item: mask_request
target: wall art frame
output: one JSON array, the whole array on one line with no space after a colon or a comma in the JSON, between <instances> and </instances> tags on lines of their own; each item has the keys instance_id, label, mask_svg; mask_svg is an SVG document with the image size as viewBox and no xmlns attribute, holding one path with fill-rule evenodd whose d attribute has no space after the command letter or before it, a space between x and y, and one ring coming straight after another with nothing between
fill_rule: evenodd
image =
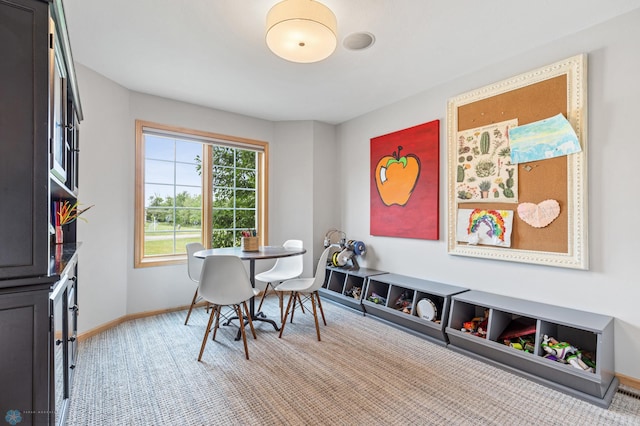
<instances>
[{"instance_id":1,"label":"wall art frame","mask_svg":"<svg viewBox=\"0 0 640 426\"><path fill-rule=\"evenodd\" d=\"M440 119L425 123L370 139L370 235L383 236L432 240L439 240L439 169Z\"/></svg>"},{"instance_id":2,"label":"wall art frame","mask_svg":"<svg viewBox=\"0 0 640 426\"><path fill-rule=\"evenodd\" d=\"M449 99L447 110L447 192L448 214L447 232L448 254L577 269L588 269L588 192L587 169L587 54L580 54L563 60L454 97ZM518 203L524 202L539 203L547 198L558 200L562 210L557 220L549 226L541 229L532 228L516 217L513 226L514 244L510 247L474 245L458 241L456 235L458 209L485 208L516 210L517 203L506 204L501 200L493 204L474 204L472 200L460 200L456 191L456 181L460 182L458 134L474 128L514 119L521 125L546 119L560 113L564 115L575 131L582 149L579 153L528 163L514 164L520 177Z\"/></svg>"}]
</instances>

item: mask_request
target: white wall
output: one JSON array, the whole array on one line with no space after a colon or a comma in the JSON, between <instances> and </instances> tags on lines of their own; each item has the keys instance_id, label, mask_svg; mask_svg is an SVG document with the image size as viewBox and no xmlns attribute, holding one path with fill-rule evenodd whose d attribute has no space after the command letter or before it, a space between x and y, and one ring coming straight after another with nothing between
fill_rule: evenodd
<instances>
[{"instance_id":1,"label":"white wall","mask_svg":"<svg viewBox=\"0 0 640 426\"><path fill-rule=\"evenodd\" d=\"M288 239L302 239L307 252L304 256L304 276L312 276L323 248L322 243L325 232L329 228L337 226L340 218L337 191L333 190L337 183L335 126L323 123L310 121L275 122L274 144L270 151L269 231L271 244L280 244ZM267 262L263 262L262 267L269 266Z\"/></svg>"},{"instance_id":2,"label":"white wall","mask_svg":"<svg viewBox=\"0 0 640 426\"><path fill-rule=\"evenodd\" d=\"M278 141L270 150L269 204L270 210L269 220L270 244L281 244L288 239L301 239L308 251L304 256L304 263L305 275L310 276L313 240L312 227L312 210L313 160L311 153L313 143L313 121L301 121L297 122L283 122L275 123L274 139Z\"/></svg>"},{"instance_id":3,"label":"white wall","mask_svg":"<svg viewBox=\"0 0 640 426\"><path fill-rule=\"evenodd\" d=\"M337 156L336 127L322 123L314 122L314 140L313 153L314 163L313 186L313 224L314 234L313 239L316 243L313 259L313 266L319 259L323 247L316 242L323 242L327 229L338 228L340 224L341 208L340 200L342 171L339 166L340 162Z\"/></svg>"},{"instance_id":4,"label":"white wall","mask_svg":"<svg viewBox=\"0 0 640 426\"><path fill-rule=\"evenodd\" d=\"M83 242L79 254L79 332L85 331L123 316L126 312L127 292L127 270L125 266L129 261L132 211L128 208L132 202L130 192L121 190L133 185L133 171L129 167L133 151L131 144L132 134L128 126L129 92L125 89L78 64L79 91L84 95L81 100L85 119L80 126L79 202L85 206L96 205L82 216L89 222L78 221L78 239Z\"/></svg>"},{"instance_id":5,"label":"white wall","mask_svg":"<svg viewBox=\"0 0 640 426\"><path fill-rule=\"evenodd\" d=\"M474 73L340 125L337 130L341 168L346 174L342 187L342 227L349 236L362 236L369 250L361 264L381 270L517 297L615 316L615 362L617 373L640 379L640 282L635 269L639 251L631 227L640 209L640 198L634 193L639 181L637 175L640 151L635 125L640 112L640 85L637 80L640 73L640 11L636 11L533 51L519 54L508 61ZM448 98L584 52L588 54L588 93L589 113L588 138L590 271L583 271L447 255L446 232L446 163L446 109ZM369 236L369 158L370 138L429 121L440 118L440 240L432 241Z\"/></svg>"}]
</instances>

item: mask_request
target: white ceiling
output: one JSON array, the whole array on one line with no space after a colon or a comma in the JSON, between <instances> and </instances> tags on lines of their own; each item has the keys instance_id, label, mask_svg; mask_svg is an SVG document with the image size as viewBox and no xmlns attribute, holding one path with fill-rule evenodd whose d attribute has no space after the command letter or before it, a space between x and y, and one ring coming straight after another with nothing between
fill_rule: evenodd
<instances>
[{"instance_id":1,"label":"white ceiling","mask_svg":"<svg viewBox=\"0 0 640 426\"><path fill-rule=\"evenodd\" d=\"M335 53L324 61L312 64L290 63L273 55L266 46L264 32L267 12L278 0L64 0L74 60L131 90L274 121L291 120L315 120L337 124L425 90L461 75L469 73L640 7L640 0L548 0L526 1L504 0L321 0L337 16L339 44ZM377 41L371 48L350 52L342 46L342 40L352 32L373 32Z\"/></svg>"}]
</instances>

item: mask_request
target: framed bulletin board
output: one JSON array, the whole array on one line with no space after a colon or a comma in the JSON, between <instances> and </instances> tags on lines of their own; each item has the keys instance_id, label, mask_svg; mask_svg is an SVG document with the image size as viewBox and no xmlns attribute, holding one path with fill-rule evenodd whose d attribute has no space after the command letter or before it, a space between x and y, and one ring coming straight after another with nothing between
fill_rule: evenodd
<instances>
[{"instance_id":1,"label":"framed bulletin board","mask_svg":"<svg viewBox=\"0 0 640 426\"><path fill-rule=\"evenodd\" d=\"M448 209L448 250L451 254L588 270L587 209L587 74L586 55L582 54L449 99L447 115ZM541 129L540 123L562 121L572 135L576 149L568 154L553 152L548 147L537 157L514 159L515 129ZM553 140L555 133L549 131L548 138L558 144L556 150L565 146L562 140Z\"/></svg>"}]
</instances>

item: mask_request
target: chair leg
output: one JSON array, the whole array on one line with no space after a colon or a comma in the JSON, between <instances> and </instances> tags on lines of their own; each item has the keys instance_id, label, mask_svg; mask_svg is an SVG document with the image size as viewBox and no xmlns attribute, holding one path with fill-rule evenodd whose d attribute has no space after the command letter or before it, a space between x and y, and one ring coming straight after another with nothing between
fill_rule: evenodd
<instances>
[{"instance_id":1,"label":"chair leg","mask_svg":"<svg viewBox=\"0 0 640 426\"><path fill-rule=\"evenodd\" d=\"M304 305L303 305L300 294L299 293L297 299L301 308L302 313L305 313Z\"/></svg>"},{"instance_id":2,"label":"chair leg","mask_svg":"<svg viewBox=\"0 0 640 426\"><path fill-rule=\"evenodd\" d=\"M193 308L195 304L197 299L198 293L197 289L196 289L189 309L188 312L184 325L187 325L189 319Z\"/></svg>"},{"instance_id":3,"label":"chair leg","mask_svg":"<svg viewBox=\"0 0 640 426\"><path fill-rule=\"evenodd\" d=\"M306 313L300 293L297 293L296 299L294 299L293 303L293 307L291 311L291 319L290 321L292 324L297 302L303 314Z\"/></svg>"},{"instance_id":4,"label":"chair leg","mask_svg":"<svg viewBox=\"0 0 640 426\"><path fill-rule=\"evenodd\" d=\"M321 301L320 296L318 291L315 292L316 298L317 298L318 306L320 310L324 325L326 326L327 325L325 317L323 310Z\"/></svg>"},{"instance_id":5,"label":"chair leg","mask_svg":"<svg viewBox=\"0 0 640 426\"><path fill-rule=\"evenodd\" d=\"M257 336L256 334L251 316L246 301L244 301L243 304L245 312L247 316L248 323L249 323L252 334L255 340L256 338L257 340Z\"/></svg>"},{"instance_id":6,"label":"chair leg","mask_svg":"<svg viewBox=\"0 0 640 426\"><path fill-rule=\"evenodd\" d=\"M214 314L216 310L214 306L214 309L212 310L204 336L202 343L200 352L198 357L198 361L201 361L202 356L205 348L206 346L208 336L210 332L212 323L214 318Z\"/></svg>"},{"instance_id":7,"label":"chair leg","mask_svg":"<svg viewBox=\"0 0 640 426\"><path fill-rule=\"evenodd\" d=\"M215 339L219 325L220 311L221 313L222 306L214 305L213 304L212 313L216 312L216 319L213 334L212 341L215 341Z\"/></svg>"},{"instance_id":8,"label":"chair leg","mask_svg":"<svg viewBox=\"0 0 640 426\"><path fill-rule=\"evenodd\" d=\"M311 293L310 296L311 301L313 310L313 314L314 318L318 341L321 341L319 325L316 308L316 305L314 293Z\"/></svg>"},{"instance_id":9,"label":"chair leg","mask_svg":"<svg viewBox=\"0 0 640 426\"><path fill-rule=\"evenodd\" d=\"M241 305L234 305L234 309L235 309L238 315L238 319L240 327L240 329L243 341L246 359L249 360L248 346L247 344L246 335L244 327L243 317L242 310L240 306Z\"/></svg>"},{"instance_id":10,"label":"chair leg","mask_svg":"<svg viewBox=\"0 0 640 426\"><path fill-rule=\"evenodd\" d=\"M273 286L268 282L266 285L263 293L259 304L256 312L260 312L262 306L265 298L268 292L269 287L271 287L273 290Z\"/></svg>"},{"instance_id":11,"label":"chair leg","mask_svg":"<svg viewBox=\"0 0 640 426\"><path fill-rule=\"evenodd\" d=\"M285 313L281 327L279 335L279 338L281 338L286 324L286 320L288 316L291 306L292 301L297 293L291 292Z\"/></svg>"},{"instance_id":12,"label":"chair leg","mask_svg":"<svg viewBox=\"0 0 640 426\"><path fill-rule=\"evenodd\" d=\"M298 293L296 293L296 297L293 298L293 303L291 309L291 314L290 323L293 323L294 315L295 313L297 300L299 300L299 296Z\"/></svg>"}]
</instances>

